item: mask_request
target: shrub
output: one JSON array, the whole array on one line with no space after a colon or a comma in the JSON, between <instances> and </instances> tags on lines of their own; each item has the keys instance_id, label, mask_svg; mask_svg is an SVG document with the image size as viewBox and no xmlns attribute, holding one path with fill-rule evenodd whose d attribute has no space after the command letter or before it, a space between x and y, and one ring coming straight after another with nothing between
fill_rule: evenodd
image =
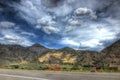
<instances>
[{"instance_id":1,"label":"shrub","mask_svg":"<svg viewBox=\"0 0 120 80\"><path fill-rule=\"evenodd\" d=\"M10 66L14 69L18 69L19 67L19 65L15 64L17 65L12 65Z\"/></svg>"},{"instance_id":2,"label":"shrub","mask_svg":"<svg viewBox=\"0 0 120 80\"><path fill-rule=\"evenodd\" d=\"M47 66L39 66L39 70L47 70Z\"/></svg>"},{"instance_id":3,"label":"shrub","mask_svg":"<svg viewBox=\"0 0 120 80\"><path fill-rule=\"evenodd\" d=\"M65 71L68 69L66 67L62 67L62 70Z\"/></svg>"},{"instance_id":4,"label":"shrub","mask_svg":"<svg viewBox=\"0 0 120 80\"><path fill-rule=\"evenodd\" d=\"M51 70L52 68L49 66L47 66L47 70Z\"/></svg>"},{"instance_id":5,"label":"shrub","mask_svg":"<svg viewBox=\"0 0 120 80\"><path fill-rule=\"evenodd\" d=\"M89 72L96 72L96 70L92 70Z\"/></svg>"},{"instance_id":6,"label":"shrub","mask_svg":"<svg viewBox=\"0 0 120 80\"><path fill-rule=\"evenodd\" d=\"M109 70L114 71L118 71L118 68L116 67L109 67Z\"/></svg>"},{"instance_id":7,"label":"shrub","mask_svg":"<svg viewBox=\"0 0 120 80\"><path fill-rule=\"evenodd\" d=\"M79 70L79 67L78 66L74 66L70 69L73 70Z\"/></svg>"},{"instance_id":8,"label":"shrub","mask_svg":"<svg viewBox=\"0 0 120 80\"><path fill-rule=\"evenodd\" d=\"M54 70L58 70L57 71L61 69L59 66L56 66L55 65Z\"/></svg>"}]
</instances>

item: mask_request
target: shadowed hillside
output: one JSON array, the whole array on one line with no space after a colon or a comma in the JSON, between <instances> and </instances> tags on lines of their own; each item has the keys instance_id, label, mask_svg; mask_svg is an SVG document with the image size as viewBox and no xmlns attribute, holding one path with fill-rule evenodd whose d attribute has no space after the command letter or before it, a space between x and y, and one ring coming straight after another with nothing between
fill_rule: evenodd
<instances>
[{"instance_id":1,"label":"shadowed hillside","mask_svg":"<svg viewBox=\"0 0 120 80\"><path fill-rule=\"evenodd\" d=\"M39 44L35 44L29 47L24 47L17 45L6 45L0 44L0 59L1 63L0 64L15 63L15 62L20 63L24 62L28 63L32 62L35 63L37 61L41 62L39 63L56 64L69 64L85 66L106 66L111 64L115 64L120 65L120 40L119 40L110 46L101 51L102 52L88 51L74 50L74 49L67 47L65 47L61 49L55 50L49 49Z\"/></svg>"},{"instance_id":2,"label":"shadowed hillside","mask_svg":"<svg viewBox=\"0 0 120 80\"><path fill-rule=\"evenodd\" d=\"M115 64L120 65L120 40L117 41L103 50L101 52L104 56L104 60L103 58L104 65Z\"/></svg>"},{"instance_id":3,"label":"shadowed hillside","mask_svg":"<svg viewBox=\"0 0 120 80\"><path fill-rule=\"evenodd\" d=\"M27 63L32 62L33 62L37 60L37 57L35 53L31 51L26 48L19 45L4 45L0 44L0 62L1 66L3 64L13 63L20 62L18 63L27 62L25 63L29 62Z\"/></svg>"}]
</instances>

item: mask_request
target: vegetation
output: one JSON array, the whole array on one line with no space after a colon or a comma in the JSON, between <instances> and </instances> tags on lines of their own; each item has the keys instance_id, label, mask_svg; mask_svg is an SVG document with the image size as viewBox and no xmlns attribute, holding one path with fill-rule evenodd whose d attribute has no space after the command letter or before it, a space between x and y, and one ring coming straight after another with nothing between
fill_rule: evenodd
<instances>
[{"instance_id":1,"label":"vegetation","mask_svg":"<svg viewBox=\"0 0 120 80\"><path fill-rule=\"evenodd\" d=\"M120 69L120 54L119 56L120 48L120 40L118 41L112 45L106 48L100 52L90 51L85 51L75 50L71 48L67 47L57 50L49 49L45 48L45 47L38 44L36 44L32 46L28 47L24 47L17 45L6 45L0 44L0 66L1 68L14 69L19 69L36 70L45 70L70 71L79 71L84 72L82 71L97 72L118 72Z\"/></svg>"},{"instance_id":2,"label":"vegetation","mask_svg":"<svg viewBox=\"0 0 120 80\"><path fill-rule=\"evenodd\" d=\"M30 64L14 64L1 66L0 68L11 69L15 69L30 70L42 70L57 71L72 71L87 72L120 72L120 69L119 71L116 67L110 68L112 67L105 67L99 68L87 66L88 67L84 66L80 66L68 65L64 65L50 64L36 64L32 63Z\"/></svg>"}]
</instances>

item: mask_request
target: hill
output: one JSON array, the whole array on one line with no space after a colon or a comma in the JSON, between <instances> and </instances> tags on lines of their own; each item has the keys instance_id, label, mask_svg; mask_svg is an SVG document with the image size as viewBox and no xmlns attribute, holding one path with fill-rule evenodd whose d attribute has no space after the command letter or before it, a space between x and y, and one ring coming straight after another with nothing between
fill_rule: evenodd
<instances>
[{"instance_id":1,"label":"hill","mask_svg":"<svg viewBox=\"0 0 120 80\"><path fill-rule=\"evenodd\" d=\"M35 53L29 50L25 47L23 47L19 45L6 45L0 44L0 65L12 63L24 63L33 62L37 61L37 57Z\"/></svg>"},{"instance_id":2,"label":"hill","mask_svg":"<svg viewBox=\"0 0 120 80\"><path fill-rule=\"evenodd\" d=\"M120 40L117 41L103 50L102 49L101 53L104 54L104 60L103 58L104 65L115 64L116 65L120 65Z\"/></svg>"},{"instance_id":3,"label":"hill","mask_svg":"<svg viewBox=\"0 0 120 80\"><path fill-rule=\"evenodd\" d=\"M97 52L93 51L85 51L75 50L71 48L67 47L57 50L55 50L48 52L47 53L42 55L42 56L39 57L39 62L51 64L57 64L55 63L60 64L70 64L77 65L88 66L86 65L92 66L97 65L98 60L100 63L101 58L101 54Z\"/></svg>"},{"instance_id":4,"label":"hill","mask_svg":"<svg viewBox=\"0 0 120 80\"><path fill-rule=\"evenodd\" d=\"M33 62L34 63L39 61L40 63L55 64L70 64L74 65L89 66L106 66L111 64L115 64L120 65L120 40L117 41L100 52L91 51L83 50L85 51L79 50L75 50L69 47L65 47L57 50L53 49L49 49L37 43L31 46L27 47L23 47L19 45L6 45L0 44L0 65L11 63L29 63Z\"/></svg>"}]
</instances>

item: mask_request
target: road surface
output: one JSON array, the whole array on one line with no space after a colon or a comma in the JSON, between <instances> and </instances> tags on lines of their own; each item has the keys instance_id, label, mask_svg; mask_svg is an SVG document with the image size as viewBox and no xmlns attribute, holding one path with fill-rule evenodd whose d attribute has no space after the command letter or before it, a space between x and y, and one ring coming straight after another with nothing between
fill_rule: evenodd
<instances>
[{"instance_id":1,"label":"road surface","mask_svg":"<svg viewBox=\"0 0 120 80\"><path fill-rule=\"evenodd\" d=\"M120 73L104 73L88 72L65 72L49 71L43 71L27 70L14 70L0 69L0 80L120 80Z\"/></svg>"}]
</instances>

